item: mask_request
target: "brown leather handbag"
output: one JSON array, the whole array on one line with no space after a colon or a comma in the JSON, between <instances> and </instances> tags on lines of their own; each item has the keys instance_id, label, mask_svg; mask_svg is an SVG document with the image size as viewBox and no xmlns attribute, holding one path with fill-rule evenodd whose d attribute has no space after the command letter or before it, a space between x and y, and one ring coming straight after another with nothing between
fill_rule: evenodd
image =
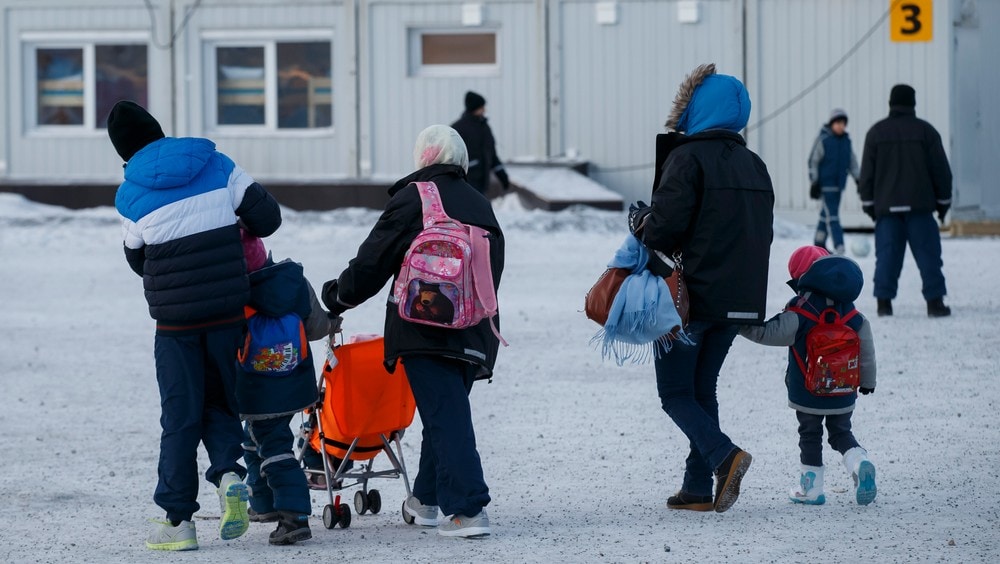
<instances>
[{"instance_id":1,"label":"brown leather handbag","mask_svg":"<svg viewBox=\"0 0 1000 564\"><path fill-rule=\"evenodd\" d=\"M585 297L585 312L588 318L593 320L602 326L607 322L610 308L625 278L632 273L629 269L612 267L607 269L599 278ZM680 253L676 253L672 258L674 263L672 271L669 276L664 277L669 289L677 311L682 321L682 328L687 325L689 318L689 297L683 277L683 270Z\"/></svg>"}]
</instances>

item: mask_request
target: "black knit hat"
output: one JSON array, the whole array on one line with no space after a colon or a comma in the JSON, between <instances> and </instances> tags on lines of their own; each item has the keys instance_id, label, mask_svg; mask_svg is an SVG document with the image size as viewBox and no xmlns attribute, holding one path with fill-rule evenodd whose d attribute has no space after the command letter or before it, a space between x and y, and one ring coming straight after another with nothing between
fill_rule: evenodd
<instances>
[{"instance_id":1,"label":"black knit hat","mask_svg":"<svg viewBox=\"0 0 1000 564\"><path fill-rule=\"evenodd\" d=\"M911 107L915 107L916 103L915 96L915 91L911 86L904 84L897 84L892 88L889 101L889 106Z\"/></svg>"},{"instance_id":2,"label":"black knit hat","mask_svg":"<svg viewBox=\"0 0 1000 564\"><path fill-rule=\"evenodd\" d=\"M486 99L482 96L474 92L470 91L466 93L464 103L467 112L471 113L486 105Z\"/></svg>"},{"instance_id":3,"label":"black knit hat","mask_svg":"<svg viewBox=\"0 0 1000 564\"><path fill-rule=\"evenodd\" d=\"M122 100L116 103L109 115L107 123L108 134L116 150L123 160L129 161L135 153L154 141L165 137L160 125L154 117L145 109L133 101Z\"/></svg>"}]
</instances>

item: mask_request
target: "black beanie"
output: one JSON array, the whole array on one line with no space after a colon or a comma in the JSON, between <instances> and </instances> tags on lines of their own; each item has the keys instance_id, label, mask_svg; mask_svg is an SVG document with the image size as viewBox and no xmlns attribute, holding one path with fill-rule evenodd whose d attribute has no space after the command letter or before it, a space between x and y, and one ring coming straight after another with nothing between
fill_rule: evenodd
<instances>
[{"instance_id":1,"label":"black beanie","mask_svg":"<svg viewBox=\"0 0 1000 564\"><path fill-rule=\"evenodd\" d=\"M465 107L467 112L471 113L486 105L486 102L485 98L474 92L470 91L465 94Z\"/></svg>"},{"instance_id":2,"label":"black beanie","mask_svg":"<svg viewBox=\"0 0 1000 564\"><path fill-rule=\"evenodd\" d=\"M915 91L911 86L904 84L897 84L892 88L889 101L889 106L911 107L915 107L916 103L915 96Z\"/></svg>"},{"instance_id":3,"label":"black beanie","mask_svg":"<svg viewBox=\"0 0 1000 564\"><path fill-rule=\"evenodd\" d=\"M145 109L133 101L122 100L116 103L109 115L107 123L108 134L117 152L126 162L130 160L134 154L152 142L165 137L160 125L154 117Z\"/></svg>"}]
</instances>

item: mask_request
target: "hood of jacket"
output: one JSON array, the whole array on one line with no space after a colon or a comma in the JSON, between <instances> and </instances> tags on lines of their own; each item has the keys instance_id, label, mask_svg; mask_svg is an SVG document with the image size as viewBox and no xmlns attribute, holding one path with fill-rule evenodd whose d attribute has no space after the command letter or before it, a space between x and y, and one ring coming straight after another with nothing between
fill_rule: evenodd
<instances>
[{"instance_id":1,"label":"hood of jacket","mask_svg":"<svg viewBox=\"0 0 1000 564\"><path fill-rule=\"evenodd\" d=\"M716 74L715 64L700 65L682 83L675 98L670 116L666 123L666 128L691 134L711 129L720 129L738 132L746 127L750 113L751 105L748 93L742 82L733 76Z\"/></svg>"},{"instance_id":2,"label":"hood of jacket","mask_svg":"<svg viewBox=\"0 0 1000 564\"><path fill-rule=\"evenodd\" d=\"M812 291L840 302L852 302L857 299L861 292L863 285L863 274L857 263L847 257L836 255L832 255L817 259L800 278L796 286L799 291Z\"/></svg>"},{"instance_id":3,"label":"hood of jacket","mask_svg":"<svg viewBox=\"0 0 1000 564\"><path fill-rule=\"evenodd\" d=\"M263 314L273 317L279 317L291 312L298 313L304 320L310 311L309 294L300 290L305 282L302 265L289 259L277 263L273 263L269 260L267 265L260 269L249 274L251 293L249 304Z\"/></svg>"},{"instance_id":4,"label":"hood of jacket","mask_svg":"<svg viewBox=\"0 0 1000 564\"><path fill-rule=\"evenodd\" d=\"M150 143L140 150L130 159L125 168L125 179L138 185L154 190L175 188L189 184L204 168L215 152L215 143L205 138L182 138L166 137Z\"/></svg>"}]
</instances>

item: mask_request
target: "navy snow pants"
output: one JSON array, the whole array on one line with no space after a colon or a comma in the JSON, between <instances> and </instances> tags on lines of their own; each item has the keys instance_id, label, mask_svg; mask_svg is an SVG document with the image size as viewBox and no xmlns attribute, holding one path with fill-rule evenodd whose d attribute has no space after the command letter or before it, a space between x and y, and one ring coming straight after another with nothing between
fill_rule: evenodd
<instances>
[{"instance_id":1,"label":"navy snow pants","mask_svg":"<svg viewBox=\"0 0 1000 564\"><path fill-rule=\"evenodd\" d=\"M244 460L247 466L247 484L251 492L250 505L259 514L277 511L284 511L307 515L311 513L311 502L305 474L293 453L294 434L289 426L294 415L290 415L258 420L248 420L245 425Z\"/></svg>"},{"instance_id":2,"label":"navy snow pants","mask_svg":"<svg viewBox=\"0 0 1000 564\"><path fill-rule=\"evenodd\" d=\"M427 355L414 355L402 359L423 426L419 469L413 485L413 494L423 505L438 505L444 515L461 514L467 516L476 516L491 500L484 478L481 461L477 448L468 396L473 384L477 367L466 362Z\"/></svg>"},{"instance_id":3,"label":"navy snow pants","mask_svg":"<svg viewBox=\"0 0 1000 564\"><path fill-rule=\"evenodd\" d=\"M875 240L876 262L874 296L878 299L894 299L897 293L898 281L903 265L905 251L908 244L919 270L922 281L922 293L925 300L940 298L946 295L945 279L942 270L943 263L941 241L938 225L931 213L920 213L910 212L889 214L878 217L875 227Z\"/></svg>"},{"instance_id":4,"label":"navy snow pants","mask_svg":"<svg viewBox=\"0 0 1000 564\"><path fill-rule=\"evenodd\" d=\"M154 345L155 364L161 401L161 435L157 485L154 494L154 502L166 511L167 518L173 521L190 520L198 508L198 474L197 451L199 443L204 443L210 462L204 478L217 486L223 474L234 471L242 478L246 472L238 462L242 454L242 432L235 395L236 355L242 336L242 328L235 327L182 336L156 335Z\"/></svg>"},{"instance_id":5,"label":"navy snow pants","mask_svg":"<svg viewBox=\"0 0 1000 564\"><path fill-rule=\"evenodd\" d=\"M852 448L860 446L853 434L851 420L852 412L832 415L820 415L804 413L796 410L796 414L799 424L800 461L803 465L819 467L823 466L822 453L823 449L822 440L824 418L828 434L828 442L838 453L843 454Z\"/></svg>"}]
</instances>

